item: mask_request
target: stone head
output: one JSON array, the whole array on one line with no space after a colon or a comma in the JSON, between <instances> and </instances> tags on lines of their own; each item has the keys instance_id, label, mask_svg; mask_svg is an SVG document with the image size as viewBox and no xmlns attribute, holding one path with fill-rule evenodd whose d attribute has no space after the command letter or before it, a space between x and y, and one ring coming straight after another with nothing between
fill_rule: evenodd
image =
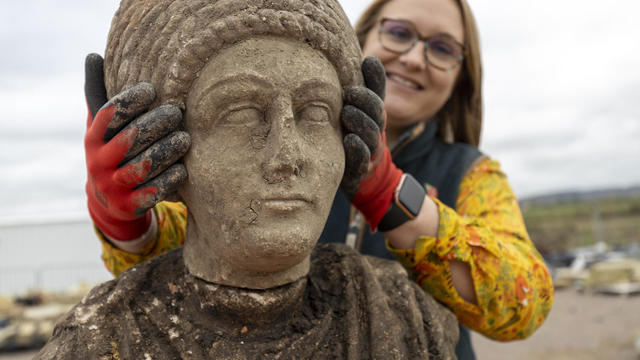
<instances>
[{"instance_id":1,"label":"stone head","mask_svg":"<svg viewBox=\"0 0 640 360\"><path fill-rule=\"evenodd\" d=\"M105 57L105 81L109 97L140 81L151 82L156 88L158 96L155 104L172 103L184 110L184 126L192 139L192 146L184 161L190 179L178 192L190 211L184 254L186 266L192 274L210 282L229 286L258 289L272 288L295 281L308 273L310 253L323 229L344 169L340 116L343 88L361 84L359 45L346 17L336 1L259 0L241 1L162 1L124 0L114 18Z\"/></svg>"}]
</instances>

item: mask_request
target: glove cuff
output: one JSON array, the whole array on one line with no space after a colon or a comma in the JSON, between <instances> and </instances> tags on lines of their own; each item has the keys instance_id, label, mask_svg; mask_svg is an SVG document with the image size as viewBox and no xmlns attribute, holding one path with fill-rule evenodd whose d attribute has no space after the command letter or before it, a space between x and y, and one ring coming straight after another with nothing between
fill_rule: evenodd
<instances>
[{"instance_id":1,"label":"glove cuff","mask_svg":"<svg viewBox=\"0 0 640 360\"><path fill-rule=\"evenodd\" d=\"M393 200L394 192L400 181L403 173L392 161L388 147L384 146L384 150L379 163L375 168L372 174L361 182L356 195L351 202L364 216L371 229L375 230L387 211Z\"/></svg>"},{"instance_id":2,"label":"glove cuff","mask_svg":"<svg viewBox=\"0 0 640 360\"><path fill-rule=\"evenodd\" d=\"M150 226L152 218L152 211L150 208L142 217L129 221L117 220L100 216L89 207L89 213L94 223L102 233L113 239L120 241L129 241L137 239L146 233Z\"/></svg>"}]
</instances>

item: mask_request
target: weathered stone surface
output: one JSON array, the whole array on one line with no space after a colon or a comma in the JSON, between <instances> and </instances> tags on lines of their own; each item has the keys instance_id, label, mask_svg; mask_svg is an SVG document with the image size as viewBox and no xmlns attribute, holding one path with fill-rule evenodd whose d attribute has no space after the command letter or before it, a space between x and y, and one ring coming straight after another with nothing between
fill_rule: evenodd
<instances>
[{"instance_id":1,"label":"weathered stone surface","mask_svg":"<svg viewBox=\"0 0 640 360\"><path fill-rule=\"evenodd\" d=\"M334 244L315 247L309 275L289 285L264 291L224 287L203 281L189 274L183 262L182 250L178 249L131 269L118 278L93 289L56 327L53 338L35 359L202 359L206 358L235 359L364 359L454 359L454 348L457 341L457 323L453 314L435 301L407 278L406 272L395 262L362 256L346 246Z\"/></svg>"},{"instance_id":2,"label":"weathered stone surface","mask_svg":"<svg viewBox=\"0 0 640 360\"><path fill-rule=\"evenodd\" d=\"M213 283L244 288L263 289L284 285L305 276L309 267L309 254L322 232L344 169L344 155L339 117L342 102L340 83L334 67L322 54L303 43L276 37L259 37L243 41L222 51L209 62L192 88L188 99L185 126L192 138L192 147L184 160L190 179L179 191L189 209L185 262L192 274Z\"/></svg>"},{"instance_id":3,"label":"weathered stone surface","mask_svg":"<svg viewBox=\"0 0 640 360\"><path fill-rule=\"evenodd\" d=\"M342 84L346 88L363 83L360 67L362 56L356 36L338 1L327 0L162 0L122 0L112 22L105 53L104 70L107 94L110 98L127 88L143 81L154 85L157 93L155 105L170 103L184 109L190 88L210 58L226 47L257 36L270 36L290 39L306 45L320 52L334 65Z\"/></svg>"}]
</instances>

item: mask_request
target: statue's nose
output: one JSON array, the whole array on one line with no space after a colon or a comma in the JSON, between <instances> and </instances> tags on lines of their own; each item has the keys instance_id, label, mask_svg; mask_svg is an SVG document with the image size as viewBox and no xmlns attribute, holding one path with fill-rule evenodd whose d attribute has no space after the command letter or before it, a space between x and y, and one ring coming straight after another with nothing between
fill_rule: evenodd
<instances>
[{"instance_id":1,"label":"statue's nose","mask_svg":"<svg viewBox=\"0 0 640 360\"><path fill-rule=\"evenodd\" d=\"M265 149L267 156L263 165L264 176L268 183L274 183L281 182L294 176L299 176L303 167L303 154L301 150L301 141L303 140L296 126L296 121L291 99L283 96L275 99L268 112L267 119L271 124L271 130L269 133Z\"/></svg>"}]
</instances>

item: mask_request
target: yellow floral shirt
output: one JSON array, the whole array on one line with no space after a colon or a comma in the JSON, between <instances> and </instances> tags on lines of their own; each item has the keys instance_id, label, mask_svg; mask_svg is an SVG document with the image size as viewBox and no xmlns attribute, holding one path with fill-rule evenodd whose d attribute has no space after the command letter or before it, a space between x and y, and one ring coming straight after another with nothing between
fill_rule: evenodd
<instances>
[{"instance_id":1,"label":"yellow floral shirt","mask_svg":"<svg viewBox=\"0 0 640 360\"><path fill-rule=\"evenodd\" d=\"M409 271L420 286L450 308L464 325L491 338L503 341L526 338L532 334L544 321L550 311L553 299L553 285L545 263L528 236L517 200L497 161L485 159L472 169L461 182L457 205L457 212L435 199L440 215L438 233L436 238L426 236L419 238L413 249L405 250L392 249L387 242L387 247ZM477 306L462 299L454 289L449 268L449 260L457 260L469 264L477 298Z\"/></svg>"},{"instance_id":2,"label":"yellow floral shirt","mask_svg":"<svg viewBox=\"0 0 640 360\"><path fill-rule=\"evenodd\" d=\"M106 268L116 277L129 268L136 264L144 261L183 245L186 235L187 210L185 204L174 202L162 202L156 205L154 209L158 223L158 234L154 241L150 241L142 250L140 254L130 253L119 249L110 243L96 226L95 231L102 243L102 258Z\"/></svg>"},{"instance_id":3,"label":"yellow floral shirt","mask_svg":"<svg viewBox=\"0 0 640 360\"><path fill-rule=\"evenodd\" d=\"M408 270L420 286L441 302L445 304L455 313L462 324L493 339L504 341L528 337L543 323L551 308L553 297L553 288L550 275L542 258L530 240L516 199L497 160L484 159L467 174L461 183L456 212L434 198L439 210L440 221L437 238L423 236L418 239L414 249L402 250L388 248ZM128 253L115 248L97 231L103 245L103 259L107 268L116 276L131 266L183 244L186 230L186 207L180 203L162 202L155 207L159 228L157 239L149 243L140 255ZM449 261L454 259L467 263L470 267L477 298L477 306L462 299L454 289L449 268Z\"/></svg>"}]
</instances>

